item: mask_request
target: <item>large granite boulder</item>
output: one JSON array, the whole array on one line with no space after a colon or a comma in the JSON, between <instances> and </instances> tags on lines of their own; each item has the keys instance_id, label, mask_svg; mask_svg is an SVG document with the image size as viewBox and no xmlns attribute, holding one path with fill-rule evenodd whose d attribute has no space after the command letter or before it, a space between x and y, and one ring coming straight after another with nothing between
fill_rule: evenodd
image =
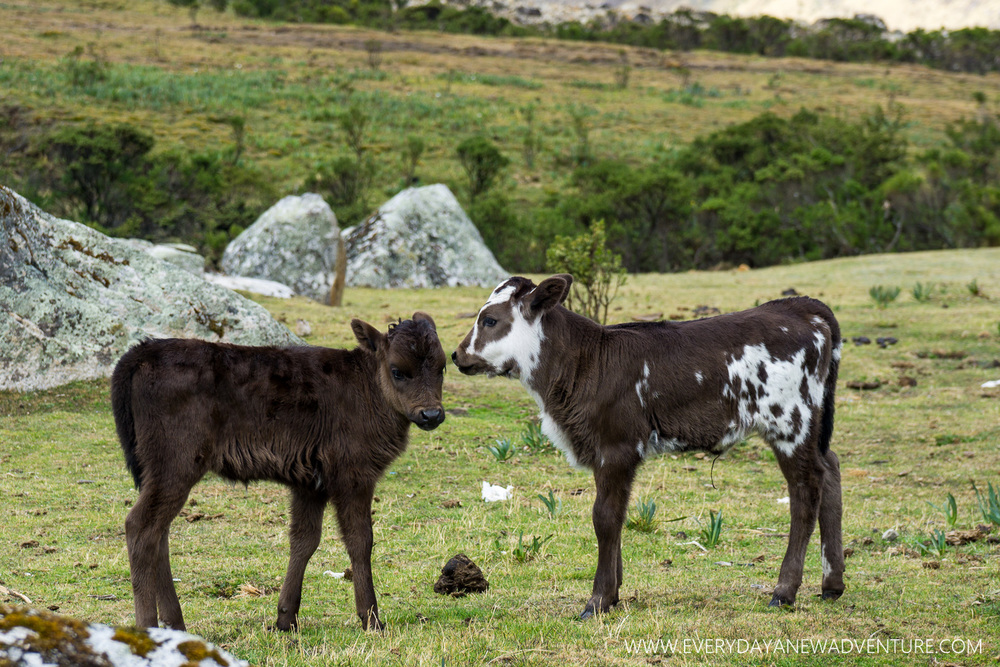
<instances>
[{"instance_id":1,"label":"large granite boulder","mask_svg":"<svg viewBox=\"0 0 1000 667\"><path fill-rule=\"evenodd\" d=\"M449 189L444 184L403 190L385 204L372 216L357 226L344 231L347 238L347 272L349 285L383 288L407 288L475 285L493 287L508 276L484 243L481 235Z\"/></svg>"},{"instance_id":2,"label":"large granite boulder","mask_svg":"<svg viewBox=\"0 0 1000 667\"><path fill-rule=\"evenodd\" d=\"M319 194L285 197L261 215L254 223L227 246L220 264L224 272L230 275L265 279L288 285L297 293L329 305L340 305L343 290L345 265L343 241L334 212Z\"/></svg>"},{"instance_id":3,"label":"large granite boulder","mask_svg":"<svg viewBox=\"0 0 1000 667\"><path fill-rule=\"evenodd\" d=\"M178 667L184 665L197 665L201 667L247 667L248 662L236 658L226 651L184 631L160 628L113 627L98 623L89 623L70 617L33 609L0 604L0 665L31 667Z\"/></svg>"},{"instance_id":4,"label":"large granite boulder","mask_svg":"<svg viewBox=\"0 0 1000 667\"><path fill-rule=\"evenodd\" d=\"M0 389L31 390L55 386L75 380L109 376L117 360L131 344L147 337L186 337L253 345L302 343L288 329L274 320L266 310L232 291L211 284L181 268L155 258L126 241L109 238L83 225L50 216L7 188L0 185L0 342Z\"/></svg>"}]
</instances>

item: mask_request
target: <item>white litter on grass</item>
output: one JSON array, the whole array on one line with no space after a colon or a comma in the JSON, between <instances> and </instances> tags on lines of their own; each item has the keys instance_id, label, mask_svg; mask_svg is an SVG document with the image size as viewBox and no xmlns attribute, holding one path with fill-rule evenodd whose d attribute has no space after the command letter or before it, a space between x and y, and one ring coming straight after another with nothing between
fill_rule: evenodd
<instances>
[{"instance_id":1,"label":"white litter on grass","mask_svg":"<svg viewBox=\"0 0 1000 667\"><path fill-rule=\"evenodd\" d=\"M328 570L323 572L323 575L326 576L331 577L335 579L343 579L346 573L342 572L335 572Z\"/></svg>"},{"instance_id":2,"label":"white litter on grass","mask_svg":"<svg viewBox=\"0 0 1000 667\"><path fill-rule=\"evenodd\" d=\"M988 381L982 384L980 388L991 388L1000 387L1000 380L994 380L992 381Z\"/></svg>"},{"instance_id":3,"label":"white litter on grass","mask_svg":"<svg viewBox=\"0 0 1000 667\"><path fill-rule=\"evenodd\" d=\"M776 499L776 502L780 504L789 504L790 502L790 498L788 497L782 497L784 498L780 498Z\"/></svg>"},{"instance_id":4,"label":"white litter on grass","mask_svg":"<svg viewBox=\"0 0 1000 667\"><path fill-rule=\"evenodd\" d=\"M503 501L512 498L512 486L503 487L498 485L493 485L486 481L482 482L482 497L485 502Z\"/></svg>"}]
</instances>

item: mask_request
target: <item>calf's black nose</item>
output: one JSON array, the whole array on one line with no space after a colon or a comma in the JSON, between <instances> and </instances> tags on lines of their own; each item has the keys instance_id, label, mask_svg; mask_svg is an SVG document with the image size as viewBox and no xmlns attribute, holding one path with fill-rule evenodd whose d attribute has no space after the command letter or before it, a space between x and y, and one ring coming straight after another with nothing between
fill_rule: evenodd
<instances>
[{"instance_id":1,"label":"calf's black nose","mask_svg":"<svg viewBox=\"0 0 1000 667\"><path fill-rule=\"evenodd\" d=\"M428 430L435 428L443 422L445 418L444 412L440 409L430 409L426 410L421 410L419 414L420 420L417 425L422 428Z\"/></svg>"},{"instance_id":2,"label":"calf's black nose","mask_svg":"<svg viewBox=\"0 0 1000 667\"><path fill-rule=\"evenodd\" d=\"M453 352L451 356L452 360L457 363L457 350Z\"/></svg>"}]
</instances>

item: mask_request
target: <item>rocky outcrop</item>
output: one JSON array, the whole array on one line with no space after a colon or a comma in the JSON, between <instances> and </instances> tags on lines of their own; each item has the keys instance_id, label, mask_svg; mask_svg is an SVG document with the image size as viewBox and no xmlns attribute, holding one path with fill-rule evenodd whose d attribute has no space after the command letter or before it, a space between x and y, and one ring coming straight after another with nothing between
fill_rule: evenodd
<instances>
[{"instance_id":1,"label":"rocky outcrop","mask_svg":"<svg viewBox=\"0 0 1000 667\"><path fill-rule=\"evenodd\" d=\"M223 271L229 275L265 279L288 285L297 293L324 303L339 305L342 298L345 265L343 240L334 213L320 195L310 193L300 196L289 196L282 199L259 217L254 223L227 246L220 264Z\"/></svg>"},{"instance_id":2,"label":"rocky outcrop","mask_svg":"<svg viewBox=\"0 0 1000 667\"><path fill-rule=\"evenodd\" d=\"M129 239L129 243L156 258L176 265L196 275L200 275L204 272L205 264L205 258L197 253L197 249L190 245L177 243L159 244L154 244L148 241L140 239Z\"/></svg>"},{"instance_id":3,"label":"rocky outcrop","mask_svg":"<svg viewBox=\"0 0 1000 667\"><path fill-rule=\"evenodd\" d=\"M243 344L289 344L302 342L276 321L263 308L228 289L216 286L170 263L159 260L121 240L111 239L85 226L48 215L7 188L0 186L0 341L0 389L31 390L59 385L70 381L109 376L117 359L131 344L147 337L190 337Z\"/></svg>"},{"instance_id":4,"label":"rocky outcrop","mask_svg":"<svg viewBox=\"0 0 1000 667\"><path fill-rule=\"evenodd\" d=\"M188 632L161 628L139 629L132 627L112 627L97 623L88 623L77 619L48 612L0 604L0 664L21 666L86 667L177 667L181 665L198 665L202 667L247 667L248 663Z\"/></svg>"},{"instance_id":5,"label":"rocky outcrop","mask_svg":"<svg viewBox=\"0 0 1000 667\"><path fill-rule=\"evenodd\" d=\"M436 185L404 190L395 196L362 224L344 231L347 238L347 280L349 285L382 288L411 288L476 285L493 287L508 276L487 247L477 229L446 185Z\"/></svg>"}]
</instances>

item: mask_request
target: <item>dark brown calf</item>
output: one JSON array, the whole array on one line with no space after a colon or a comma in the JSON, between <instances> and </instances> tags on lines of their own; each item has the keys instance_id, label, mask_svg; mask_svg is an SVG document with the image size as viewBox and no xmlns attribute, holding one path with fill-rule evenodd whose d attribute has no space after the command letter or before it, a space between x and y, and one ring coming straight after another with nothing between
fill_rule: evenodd
<instances>
[{"instance_id":1,"label":"dark brown calf","mask_svg":"<svg viewBox=\"0 0 1000 667\"><path fill-rule=\"evenodd\" d=\"M793 604L801 582L806 548L818 517L821 531L822 597L838 598L844 590L839 462L829 447L833 427L834 393L841 350L839 326L828 306L807 297L774 301L751 310L688 322L634 323L603 327L562 307L573 277L561 274L536 285L526 278L514 277L497 287L481 310L476 323L452 357L462 373L518 377L540 407L543 431L573 464L594 470L597 492L592 516L600 550L592 595L581 615L586 617L617 604L622 581L621 532L636 471L645 458L666 452L703 450L720 453L754 433L761 435L773 450L789 487L791 519L789 543L770 605Z\"/></svg>"},{"instance_id":2,"label":"dark brown calf","mask_svg":"<svg viewBox=\"0 0 1000 667\"><path fill-rule=\"evenodd\" d=\"M157 613L166 626L181 630L185 626L170 570L167 530L195 485L208 470L240 483L271 479L291 489L290 561L278 601L277 629L296 628L305 566L320 542L325 504L333 504L354 575L356 609L364 628L381 628L371 572L372 531L371 507L375 485L391 462L406 449L410 422L428 431L443 423L442 388L445 359L432 318L422 313L389 328L388 335L357 319L351 324L360 346L352 351L310 347L247 347L175 339L146 341L124 354L113 373L111 397L118 435L139 495L125 522L137 626L157 626Z\"/></svg>"}]
</instances>

